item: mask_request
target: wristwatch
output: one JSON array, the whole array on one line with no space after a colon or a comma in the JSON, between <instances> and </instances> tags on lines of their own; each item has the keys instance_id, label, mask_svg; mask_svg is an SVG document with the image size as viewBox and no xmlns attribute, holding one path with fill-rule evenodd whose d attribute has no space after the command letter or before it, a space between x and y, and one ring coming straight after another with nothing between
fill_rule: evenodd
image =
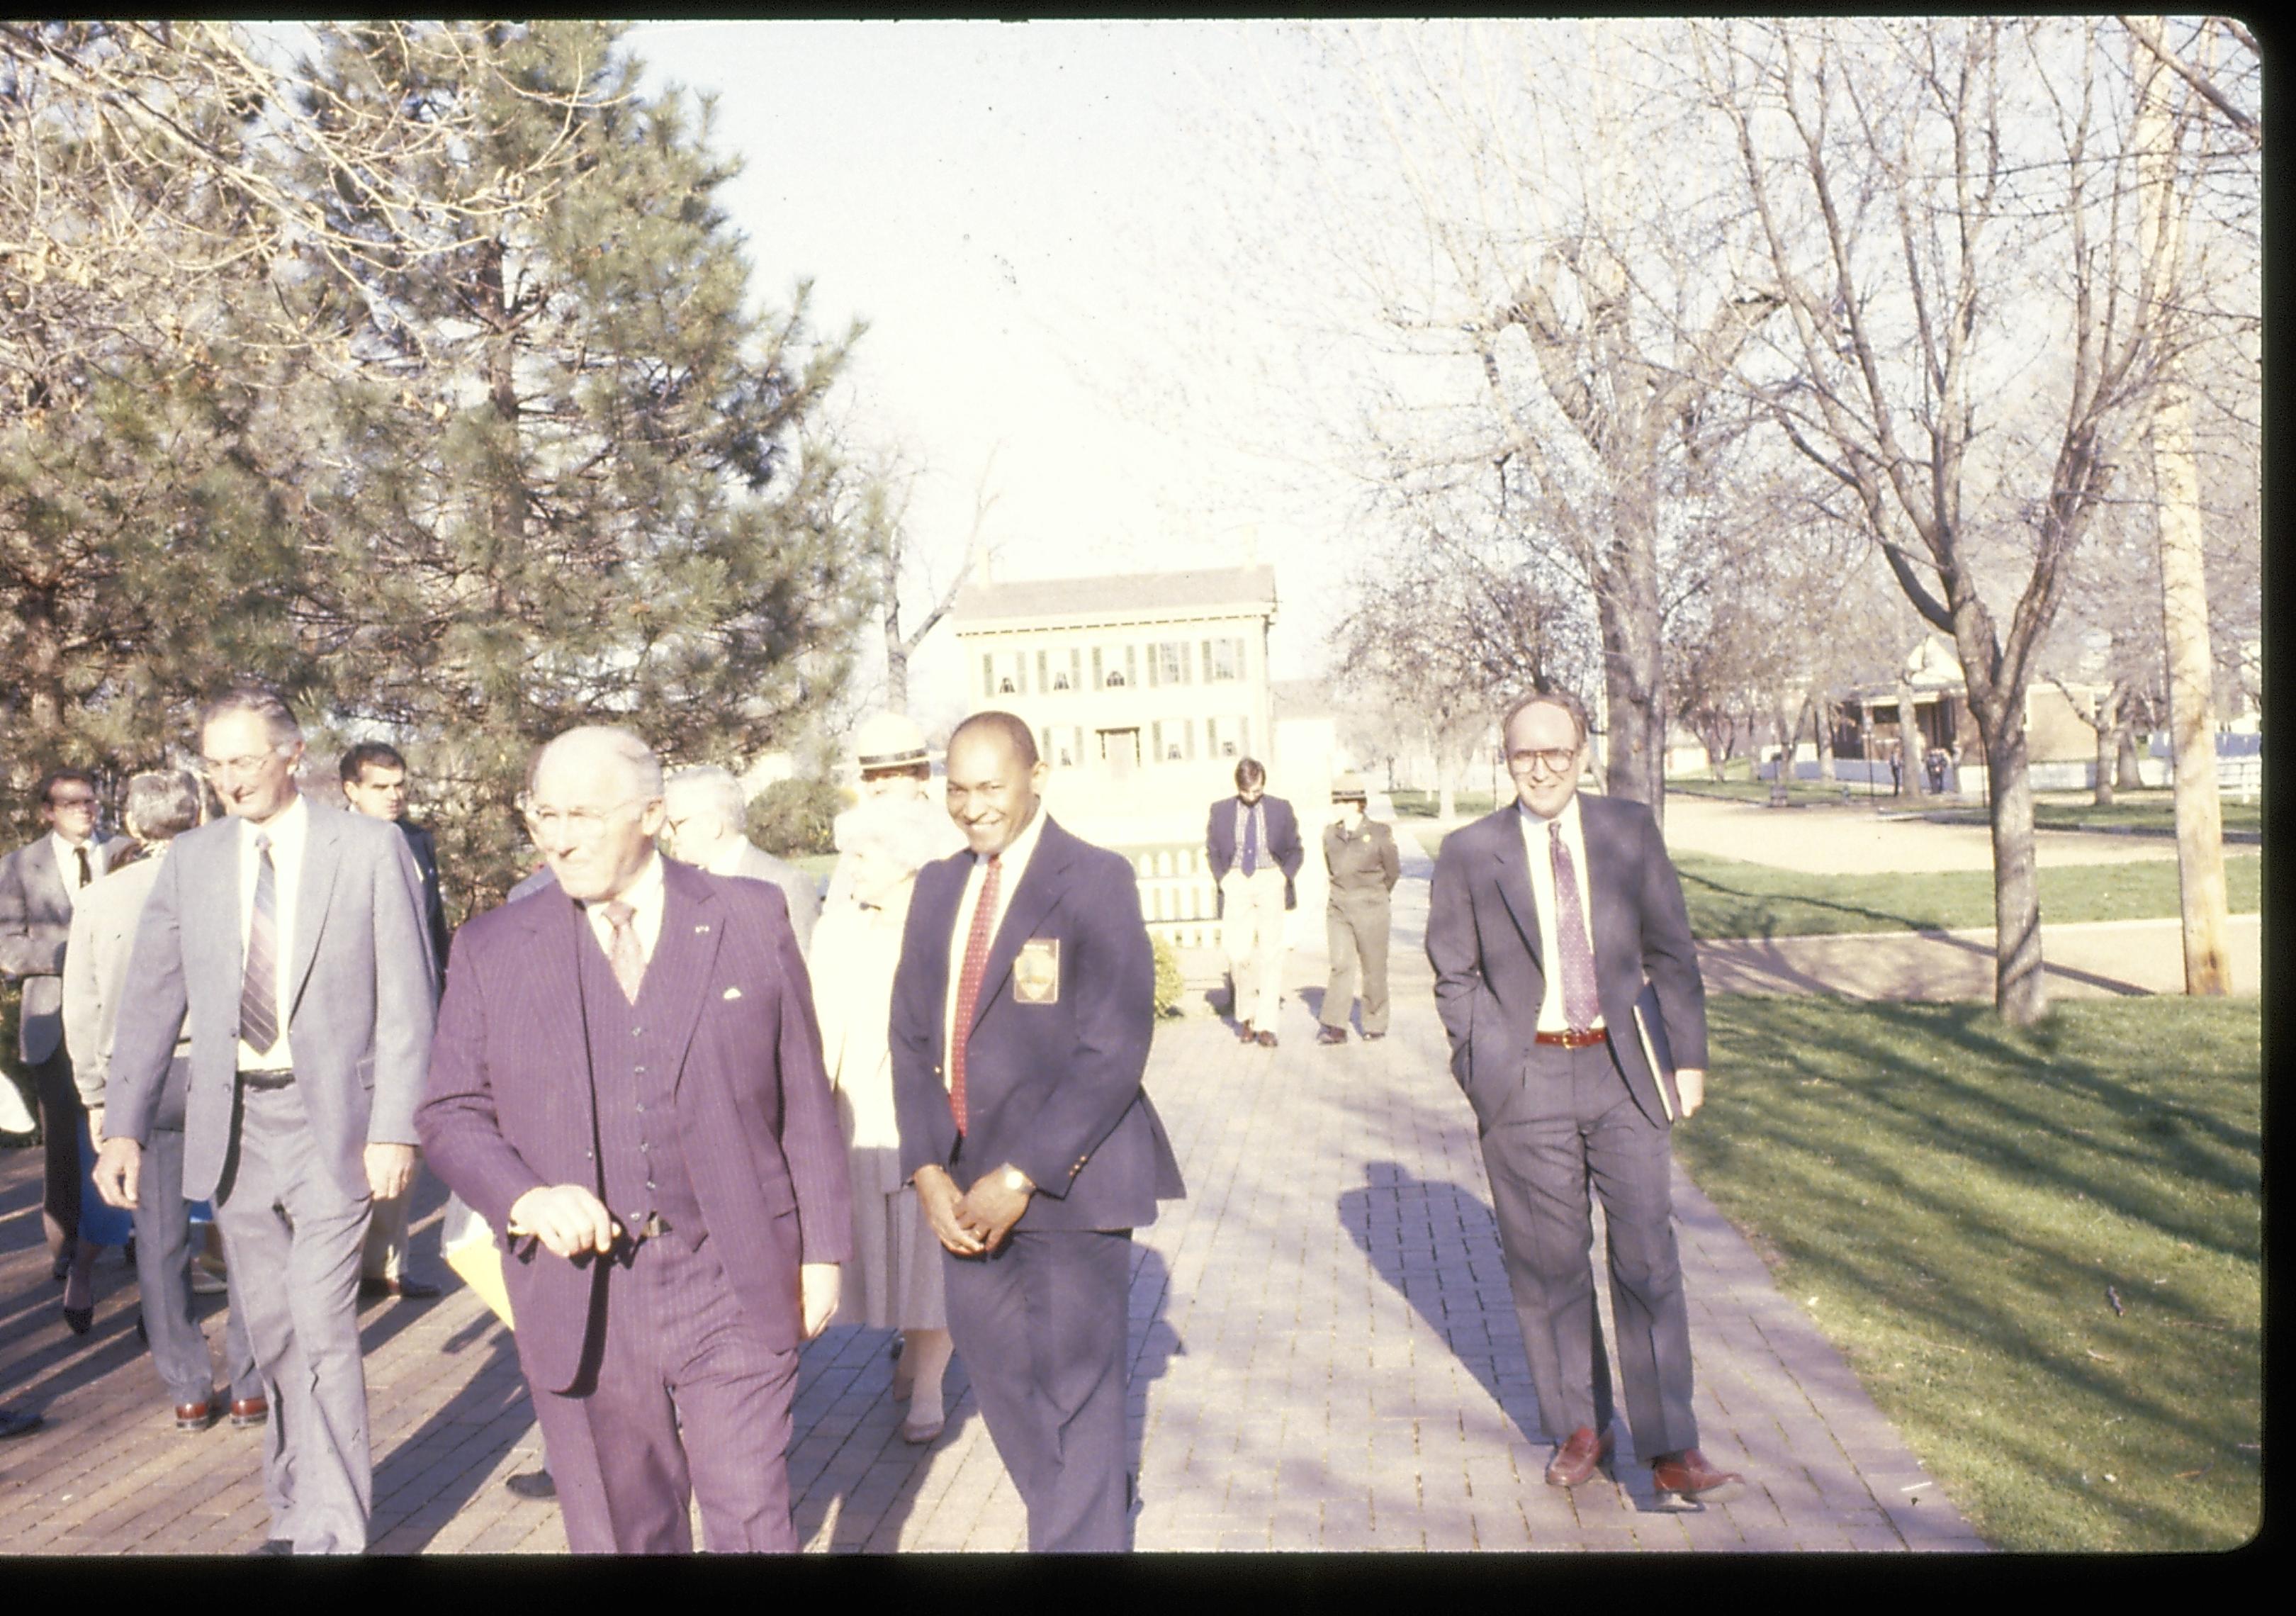
<instances>
[{"instance_id":1,"label":"wristwatch","mask_svg":"<svg viewBox=\"0 0 2296 1616\"><path fill-rule=\"evenodd\" d=\"M1004 1187L1011 1191L1022 1194L1032 1193L1033 1185L1030 1180L1016 1167L1008 1166L1004 1169L1002 1177Z\"/></svg>"}]
</instances>

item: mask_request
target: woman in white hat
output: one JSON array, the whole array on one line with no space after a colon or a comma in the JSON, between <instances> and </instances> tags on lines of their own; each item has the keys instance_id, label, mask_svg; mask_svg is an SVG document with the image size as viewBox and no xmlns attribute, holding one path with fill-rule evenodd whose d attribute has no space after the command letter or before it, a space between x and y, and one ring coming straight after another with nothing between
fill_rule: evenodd
<instances>
[{"instance_id":1,"label":"woman in white hat","mask_svg":"<svg viewBox=\"0 0 2296 1616\"><path fill-rule=\"evenodd\" d=\"M848 1144L853 1200L854 1256L843 1276L838 1322L901 1330L902 1347L894 1374L894 1397L911 1403L901 1433L912 1444L931 1442L943 1430L941 1383L952 1351L943 1294L941 1251L913 1190L902 1181L889 1045L890 1004L915 873L946 850L947 816L921 798L905 793L867 798L835 820L835 840L849 882L843 893L833 892L816 927L809 966L826 1067Z\"/></svg>"}]
</instances>

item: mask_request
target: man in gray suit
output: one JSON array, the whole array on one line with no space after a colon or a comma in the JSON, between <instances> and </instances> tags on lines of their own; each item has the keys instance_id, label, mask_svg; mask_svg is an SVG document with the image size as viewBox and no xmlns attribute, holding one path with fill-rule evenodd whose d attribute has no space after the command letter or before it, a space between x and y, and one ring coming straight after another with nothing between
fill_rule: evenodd
<instances>
[{"instance_id":1,"label":"man in gray suit","mask_svg":"<svg viewBox=\"0 0 2296 1616\"><path fill-rule=\"evenodd\" d=\"M201 783L186 771L138 773L128 781L125 821L142 854L117 867L79 898L74 911L62 980L66 1040L75 1054L74 1078L97 1140L102 1139L110 1057L131 948L140 917L173 840L207 819ZM207 1340L191 1313L189 1260L190 1206L182 1194L184 1117L190 1050L186 1038L177 1043L142 1167L135 1216L137 1280L144 1328L155 1370L171 1395L178 1430L203 1431L222 1416L224 1399L216 1394ZM244 1305L234 1301L227 1315L225 1361L231 1422L238 1427L264 1423L268 1406L247 1339Z\"/></svg>"},{"instance_id":2,"label":"man in gray suit","mask_svg":"<svg viewBox=\"0 0 2296 1616\"><path fill-rule=\"evenodd\" d=\"M1713 1467L1697 1448L1687 1308L1671 1221L1669 1127L1702 1105L1707 1051L1703 989L1679 882L1648 808L1626 800L1578 797L1587 731L1584 711L1569 695L1542 692L1515 704L1502 728L1519 800L1446 838L1438 859L1425 939L1454 1070L1476 1114L1507 1268L1546 1435L1558 1446L1545 1475L1550 1486L1577 1487L1612 1462L1611 1382L1592 1290L1590 1182L1603 1197L1620 1370L1633 1439L1661 1498L1688 1503L1729 1497L1742 1478Z\"/></svg>"},{"instance_id":3,"label":"man in gray suit","mask_svg":"<svg viewBox=\"0 0 2296 1616\"><path fill-rule=\"evenodd\" d=\"M293 714L269 692L238 688L210 704L201 717L203 763L231 817L179 837L161 868L137 931L114 1040L98 1190L115 1206L131 1207L177 1038L188 1021L191 1041L183 1193L214 1199L272 1411L266 1445L266 1495L273 1517L266 1553L361 1553L366 1543L372 1490L367 1408L355 1309L360 1254L372 1200L404 1193L417 1161L414 1112L422 1090L435 1016L419 875L404 838L389 823L307 804L294 784L304 742Z\"/></svg>"},{"instance_id":4,"label":"man in gray suit","mask_svg":"<svg viewBox=\"0 0 2296 1616\"><path fill-rule=\"evenodd\" d=\"M46 1149L43 1222L57 1278L64 1278L67 1261L73 1263L67 1310L86 1317L91 1301L86 1285L94 1249L78 1250L81 1173L78 1136L83 1113L74 1084L62 1016L62 974L74 904L78 891L93 884L130 845L123 837L106 841L97 835L98 798L93 776L81 769L52 771L38 787L42 817L50 833L0 860L0 972L23 980L20 1010L20 1054L38 1097Z\"/></svg>"},{"instance_id":5,"label":"man in gray suit","mask_svg":"<svg viewBox=\"0 0 2296 1616\"><path fill-rule=\"evenodd\" d=\"M808 950L813 928L821 910L821 897L812 879L795 866L757 848L746 836L747 801L737 778L725 767L704 766L675 770L665 782L665 822L670 855L711 874L769 881L781 887L801 953Z\"/></svg>"}]
</instances>

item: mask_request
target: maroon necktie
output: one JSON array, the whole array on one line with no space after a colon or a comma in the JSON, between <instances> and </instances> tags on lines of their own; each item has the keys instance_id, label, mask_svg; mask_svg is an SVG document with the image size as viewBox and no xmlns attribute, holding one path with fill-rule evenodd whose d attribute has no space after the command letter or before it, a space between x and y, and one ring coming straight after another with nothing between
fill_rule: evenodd
<instances>
[{"instance_id":1,"label":"maroon necktie","mask_svg":"<svg viewBox=\"0 0 2296 1616\"><path fill-rule=\"evenodd\" d=\"M1600 1013L1596 972L1570 853L1561 836L1559 822L1549 822L1555 894L1556 922L1565 1019L1573 1032L1590 1029Z\"/></svg>"},{"instance_id":2,"label":"maroon necktie","mask_svg":"<svg viewBox=\"0 0 2296 1616\"><path fill-rule=\"evenodd\" d=\"M986 874L973 913L960 975L949 1059L951 1112L960 1135L966 1131L968 1123L965 1084L966 1046L988 953L1001 872L1000 855L991 855L987 861Z\"/></svg>"}]
</instances>

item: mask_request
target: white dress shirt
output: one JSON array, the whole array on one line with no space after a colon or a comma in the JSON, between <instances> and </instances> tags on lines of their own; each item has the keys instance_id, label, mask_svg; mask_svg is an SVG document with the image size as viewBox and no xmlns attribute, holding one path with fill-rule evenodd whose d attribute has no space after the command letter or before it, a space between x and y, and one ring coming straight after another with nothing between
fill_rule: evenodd
<instances>
[{"instance_id":1,"label":"white dress shirt","mask_svg":"<svg viewBox=\"0 0 2296 1616\"><path fill-rule=\"evenodd\" d=\"M617 898L632 907L631 929L644 959L650 963L661 931L666 900L666 888L660 855L652 852L639 873ZM612 955L612 926L605 913L606 906L616 898L591 900L581 906L599 945L611 961Z\"/></svg>"},{"instance_id":2,"label":"white dress shirt","mask_svg":"<svg viewBox=\"0 0 2296 1616\"><path fill-rule=\"evenodd\" d=\"M50 837L68 903L75 904L80 887L76 849L84 847L89 856L90 884L106 874L108 863L102 841L94 835L84 844L72 843L60 833L52 831Z\"/></svg>"},{"instance_id":3,"label":"white dress shirt","mask_svg":"<svg viewBox=\"0 0 2296 1616\"><path fill-rule=\"evenodd\" d=\"M1570 853L1579 899L1579 914L1590 952L1593 948L1591 896L1578 797L1574 794L1552 823L1518 803L1518 815L1526 850L1529 878L1537 912L1545 988L1537 1029L1543 1033L1572 1030L1564 1010L1550 824L1560 824L1562 841ZM1598 1029L1605 1025L1598 1011L1592 1026Z\"/></svg>"},{"instance_id":4,"label":"white dress shirt","mask_svg":"<svg viewBox=\"0 0 2296 1616\"><path fill-rule=\"evenodd\" d=\"M275 975L274 990L279 1036L268 1050L257 1052L242 1039L236 1053L240 1070L285 1071L293 1070L289 1034L292 997L291 962L294 957L301 867L309 829L309 808L299 792L287 808L264 825L242 817L238 822L242 845L239 874L239 935L242 969L252 926L258 862L254 839L259 834L268 836L275 873Z\"/></svg>"},{"instance_id":5,"label":"white dress shirt","mask_svg":"<svg viewBox=\"0 0 2296 1616\"><path fill-rule=\"evenodd\" d=\"M987 856L976 855L958 906L950 940L949 972L944 1015L945 1051L955 1048L956 1008L965 951L987 870ZM996 906L990 917L989 936L992 947L1010 902L1037 843L1046 816L1040 800L1028 824L999 857L999 879ZM944 1061L944 1082L948 1082L948 1064Z\"/></svg>"}]
</instances>

